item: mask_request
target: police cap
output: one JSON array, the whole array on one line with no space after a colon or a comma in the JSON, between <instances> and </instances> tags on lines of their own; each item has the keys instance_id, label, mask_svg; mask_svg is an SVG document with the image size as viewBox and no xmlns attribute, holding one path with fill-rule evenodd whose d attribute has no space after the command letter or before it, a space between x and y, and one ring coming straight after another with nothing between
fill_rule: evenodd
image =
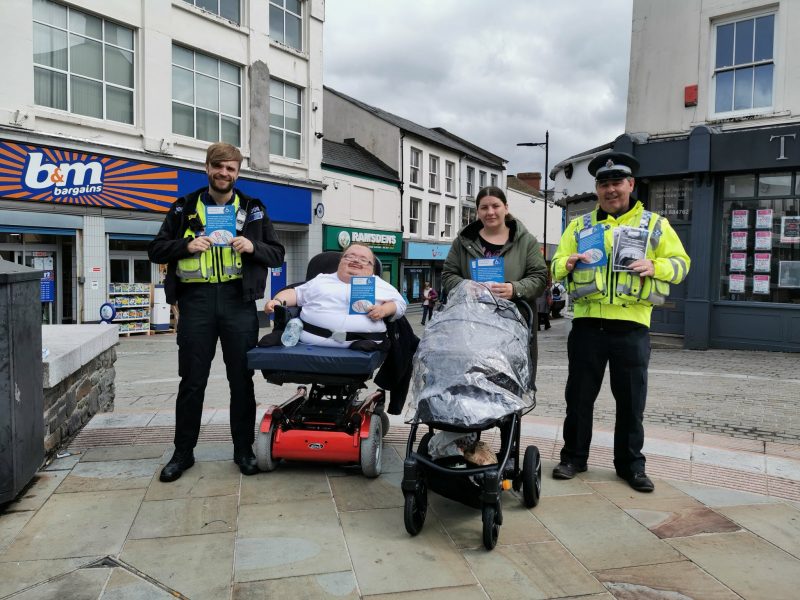
<instances>
[{"instance_id":1,"label":"police cap","mask_svg":"<svg viewBox=\"0 0 800 600\"><path fill-rule=\"evenodd\" d=\"M633 156L629 154L621 152L608 152L597 156L588 164L588 171L595 177L596 181L603 181L623 179L629 177L634 177L639 165L638 160Z\"/></svg>"}]
</instances>

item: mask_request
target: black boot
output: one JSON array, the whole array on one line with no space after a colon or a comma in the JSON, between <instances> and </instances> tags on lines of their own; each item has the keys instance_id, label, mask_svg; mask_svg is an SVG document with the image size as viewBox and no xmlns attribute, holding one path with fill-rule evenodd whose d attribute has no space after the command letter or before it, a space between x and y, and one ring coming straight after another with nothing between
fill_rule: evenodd
<instances>
[{"instance_id":1,"label":"black boot","mask_svg":"<svg viewBox=\"0 0 800 600\"><path fill-rule=\"evenodd\" d=\"M239 466L241 473L248 476L253 475L259 472L256 458L251 446L239 448L234 448L234 455L233 459L235 464Z\"/></svg>"},{"instance_id":2,"label":"black boot","mask_svg":"<svg viewBox=\"0 0 800 600\"><path fill-rule=\"evenodd\" d=\"M163 482L171 482L180 478L184 471L193 466L195 461L192 450L180 450L176 449L172 457L162 470L159 479Z\"/></svg>"}]
</instances>

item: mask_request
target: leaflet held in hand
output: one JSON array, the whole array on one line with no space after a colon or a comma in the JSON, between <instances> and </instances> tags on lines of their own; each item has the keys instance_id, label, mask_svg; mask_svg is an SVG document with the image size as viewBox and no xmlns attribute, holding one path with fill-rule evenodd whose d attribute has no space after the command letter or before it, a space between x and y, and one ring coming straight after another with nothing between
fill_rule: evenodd
<instances>
[{"instance_id":1,"label":"leaflet held in hand","mask_svg":"<svg viewBox=\"0 0 800 600\"><path fill-rule=\"evenodd\" d=\"M603 225L596 225L580 232L578 236L578 253L584 255L584 259L578 261L575 265L575 269L583 269L604 266L608 263L608 259L605 247L604 235L605 229Z\"/></svg>"},{"instance_id":2,"label":"leaflet held in hand","mask_svg":"<svg viewBox=\"0 0 800 600\"><path fill-rule=\"evenodd\" d=\"M211 238L215 246L223 246L230 245L233 239L236 235L236 212L233 205L226 205L222 206L206 206L206 235Z\"/></svg>"},{"instance_id":3,"label":"leaflet held in hand","mask_svg":"<svg viewBox=\"0 0 800 600\"><path fill-rule=\"evenodd\" d=\"M613 234L613 249L612 253L613 259L613 271L620 272L634 272L630 267L631 263L645 258L649 235L648 229L623 226L615 228Z\"/></svg>"},{"instance_id":4,"label":"leaflet held in hand","mask_svg":"<svg viewBox=\"0 0 800 600\"><path fill-rule=\"evenodd\" d=\"M349 314L367 314L375 304L376 300L375 276L359 277L351 277L350 288L350 307Z\"/></svg>"},{"instance_id":5,"label":"leaflet held in hand","mask_svg":"<svg viewBox=\"0 0 800 600\"><path fill-rule=\"evenodd\" d=\"M479 282L494 282L501 283L505 281L504 270L504 257L491 257L489 258L484 258L470 259L470 270L472 280Z\"/></svg>"}]
</instances>

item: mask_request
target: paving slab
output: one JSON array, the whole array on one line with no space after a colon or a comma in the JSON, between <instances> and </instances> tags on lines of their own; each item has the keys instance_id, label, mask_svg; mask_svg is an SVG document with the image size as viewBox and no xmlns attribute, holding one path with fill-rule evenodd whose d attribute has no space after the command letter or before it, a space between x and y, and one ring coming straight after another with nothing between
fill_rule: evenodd
<instances>
[{"instance_id":1,"label":"paving slab","mask_svg":"<svg viewBox=\"0 0 800 600\"><path fill-rule=\"evenodd\" d=\"M0 552L6 549L17 535L34 515L35 511L28 511L8 512L0 513Z\"/></svg>"},{"instance_id":2,"label":"paving slab","mask_svg":"<svg viewBox=\"0 0 800 600\"><path fill-rule=\"evenodd\" d=\"M144 489L149 486L159 466L159 459L141 459L137 460L119 460L108 462L81 462L76 465L56 490L56 494L67 493L116 490L135 489Z\"/></svg>"},{"instance_id":3,"label":"paving slab","mask_svg":"<svg viewBox=\"0 0 800 600\"><path fill-rule=\"evenodd\" d=\"M435 512L448 534L458 548L474 548L482 545L482 515L480 511L429 492L429 509ZM498 544L525 544L535 542L549 541L553 538L531 512L525 508L516 494L504 493L502 499L503 524L499 530Z\"/></svg>"},{"instance_id":4,"label":"paving slab","mask_svg":"<svg viewBox=\"0 0 800 600\"><path fill-rule=\"evenodd\" d=\"M359 596L355 578L351 570L342 572L285 578L278 580L273 580L238 583L233 587L232 600L271 600L277 598L303 598L325 600L358 600Z\"/></svg>"},{"instance_id":5,"label":"paving slab","mask_svg":"<svg viewBox=\"0 0 800 600\"><path fill-rule=\"evenodd\" d=\"M784 551L748 532L736 532L666 540L674 547L702 569L747 600L796 600L800 581L800 561Z\"/></svg>"},{"instance_id":6,"label":"paving slab","mask_svg":"<svg viewBox=\"0 0 800 600\"><path fill-rule=\"evenodd\" d=\"M51 471L70 470L81 460L82 456L80 451L69 452L63 451L56 455L41 471Z\"/></svg>"},{"instance_id":7,"label":"paving slab","mask_svg":"<svg viewBox=\"0 0 800 600\"><path fill-rule=\"evenodd\" d=\"M67 598L71 600L98 600L110 574L110 569L81 569L69 572L26 590L14 596L14 600L39 600Z\"/></svg>"},{"instance_id":8,"label":"paving slab","mask_svg":"<svg viewBox=\"0 0 800 600\"><path fill-rule=\"evenodd\" d=\"M595 572L594 576L603 583L615 597L625 599L629 598L656 599L672 599L739 600L739 596L689 561L676 562L606 570Z\"/></svg>"},{"instance_id":9,"label":"paving slab","mask_svg":"<svg viewBox=\"0 0 800 600\"><path fill-rule=\"evenodd\" d=\"M596 570L665 562L679 560L679 554L626 513L609 501L596 495L577 495L543 499L533 513L552 534L590 570Z\"/></svg>"},{"instance_id":10,"label":"paving slab","mask_svg":"<svg viewBox=\"0 0 800 600\"><path fill-rule=\"evenodd\" d=\"M464 555L471 568L492 600L542 599L559 598L570 595L576 596L603 592L604 588L559 542L544 542L540 543L505 546L498 546L491 552L478 549L465 551Z\"/></svg>"},{"instance_id":11,"label":"paving slab","mask_svg":"<svg viewBox=\"0 0 800 600\"><path fill-rule=\"evenodd\" d=\"M352 569L332 498L307 499L267 507L262 504L241 505L239 516L234 581L241 582L347 571Z\"/></svg>"},{"instance_id":12,"label":"paving slab","mask_svg":"<svg viewBox=\"0 0 800 600\"><path fill-rule=\"evenodd\" d=\"M240 502L242 505L249 504L281 505L299 500L314 499L330 499L331 488L326 475L324 466L295 463L291 465L280 464L275 471L242 478Z\"/></svg>"},{"instance_id":13,"label":"paving slab","mask_svg":"<svg viewBox=\"0 0 800 600\"><path fill-rule=\"evenodd\" d=\"M212 497L193 497L143 502L130 531L129 539L139 539L184 536L228 532L235 531L237 518L237 496L214 496Z\"/></svg>"},{"instance_id":14,"label":"paving slab","mask_svg":"<svg viewBox=\"0 0 800 600\"><path fill-rule=\"evenodd\" d=\"M153 478L145 496L145 501L165 500L183 498L197 498L217 496L232 496L238 494L240 482L242 477L238 468L232 461L210 461L206 462L198 461L194 466L184 472L178 480L166 483L160 481L157 477ZM156 471L160 471L160 465L157 465Z\"/></svg>"},{"instance_id":15,"label":"paving slab","mask_svg":"<svg viewBox=\"0 0 800 600\"><path fill-rule=\"evenodd\" d=\"M12 594L73 571L83 565L91 563L97 557L83 557L79 558L25 561L0 563L0 599Z\"/></svg>"},{"instance_id":16,"label":"paving slab","mask_svg":"<svg viewBox=\"0 0 800 600\"><path fill-rule=\"evenodd\" d=\"M753 533L800 559L800 509L784 504L763 504L757 505L728 507L717 509L723 514Z\"/></svg>"},{"instance_id":17,"label":"paving slab","mask_svg":"<svg viewBox=\"0 0 800 600\"><path fill-rule=\"evenodd\" d=\"M404 530L402 509L393 508L342 513L340 517L361 593L365 596L417 590L432 590L443 587L474 585L477 581L469 569L463 557L449 539L435 515L429 514L422 530L417 536L412 537Z\"/></svg>"},{"instance_id":18,"label":"paving slab","mask_svg":"<svg viewBox=\"0 0 800 600\"><path fill-rule=\"evenodd\" d=\"M162 584L183 594L193 600L217 600L229 597L234 553L234 533L212 533L205 535L195 535L150 539L128 540L120 556L122 560Z\"/></svg>"},{"instance_id":19,"label":"paving slab","mask_svg":"<svg viewBox=\"0 0 800 600\"><path fill-rule=\"evenodd\" d=\"M712 507L737 506L735 505L762 503L773 503L781 501L765 495L748 492L716 487L689 481L670 480L670 485L695 498L707 506Z\"/></svg>"},{"instance_id":20,"label":"paving slab","mask_svg":"<svg viewBox=\"0 0 800 600\"><path fill-rule=\"evenodd\" d=\"M124 460L151 459L161 459L168 445L164 444L144 444L142 445L110 446L106 447L91 448L84 451L83 455L79 456L81 463L92 462L102 462Z\"/></svg>"},{"instance_id":21,"label":"paving slab","mask_svg":"<svg viewBox=\"0 0 800 600\"><path fill-rule=\"evenodd\" d=\"M18 511L37 510L42 507L68 475L69 471L39 471L34 476L32 480L15 501L9 504L7 510L10 511Z\"/></svg>"},{"instance_id":22,"label":"paving slab","mask_svg":"<svg viewBox=\"0 0 800 600\"><path fill-rule=\"evenodd\" d=\"M142 578L135 575L122 568L117 567L112 569L111 575L102 594L97 600L174 600L175 596L167 591Z\"/></svg>"},{"instance_id":23,"label":"paving slab","mask_svg":"<svg viewBox=\"0 0 800 600\"><path fill-rule=\"evenodd\" d=\"M443 588L439 588L415 591L386 594L382 594L363 596L363 598L371 600L427 600L432 598L436 600L488 600L489 597L479 584L470 586L462 586Z\"/></svg>"},{"instance_id":24,"label":"paving slab","mask_svg":"<svg viewBox=\"0 0 800 600\"><path fill-rule=\"evenodd\" d=\"M338 511L344 511L363 510L400 507L404 506L404 496L398 486L390 481L388 474L374 479L367 478L360 474L356 474L346 477L336 477L329 479Z\"/></svg>"},{"instance_id":25,"label":"paving slab","mask_svg":"<svg viewBox=\"0 0 800 600\"><path fill-rule=\"evenodd\" d=\"M30 520L0 557L0 562L78 557L85 556L105 556L119 552L130 529L142 501L144 490L121 490L101 492L83 492L67 494L54 494Z\"/></svg>"}]
</instances>

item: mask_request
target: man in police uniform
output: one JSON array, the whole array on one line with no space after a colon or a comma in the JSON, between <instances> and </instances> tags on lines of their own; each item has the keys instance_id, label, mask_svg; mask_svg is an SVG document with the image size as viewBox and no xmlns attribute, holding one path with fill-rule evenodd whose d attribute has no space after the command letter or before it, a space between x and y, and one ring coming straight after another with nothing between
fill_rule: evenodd
<instances>
[{"instance_id":1,"label":"man in police uniform","mask_svg":"<svg viewBox=\"0 0 800 600\"><path fill-rule=\"evenodd\" d=\"M157 235L147 248L151 262L168 265L165 286L167 302L178 305L179 315L177 338L180 382L176 402L175 453L159 475L162 482L174 481L194 464L193 449L198 441L205 390L218 339L220 340L230 389L230 425L234 448L234 461L246 476L259 472L252 448L256 413L252 370L247 369L246 352L257 344L258 322L255 300L264 297L268 268L282 266L285 250L278 241L264 204L259 200L246 195L234 187L242 161L240 150L230 144L216 143L208 147L205 166L209 185L180 198L172 205ZM227 245L217 245L206 233L207 214L216 207L233 205L236 234Z\"/></svg>"},{"instance_id":2,"label":"man in police uniform","mask_svg":"<svg viewBox=\"0 0 800 600\"><path fill-rule=\"evenodd\" d=\"M642 203L631 197L638 160L629 154L609 152L594 158L587 167L596 180L598 207L590 213L572 220L563 235L552 261L554 279L564 280L574 308L574 318L568 341L569 370L565 394L567 409L563 430L564 446L552 476L557 479L569 479L586 470L592 433L593 408L608 363L611 387L616 403L616 419L614 439L614 463L617 474L639 492L651 492L655 487L645 472L643 416L647 390L647 372L650 354L649 325L653 305L662 305L669 292L669 284L681 284L688 272L691 262L679 238L665 218L645 210ZM614 232L624 226L631 239L647 240L645 257L626 261L627 272L613 270Z\"/></svg>"}]
</instances>

